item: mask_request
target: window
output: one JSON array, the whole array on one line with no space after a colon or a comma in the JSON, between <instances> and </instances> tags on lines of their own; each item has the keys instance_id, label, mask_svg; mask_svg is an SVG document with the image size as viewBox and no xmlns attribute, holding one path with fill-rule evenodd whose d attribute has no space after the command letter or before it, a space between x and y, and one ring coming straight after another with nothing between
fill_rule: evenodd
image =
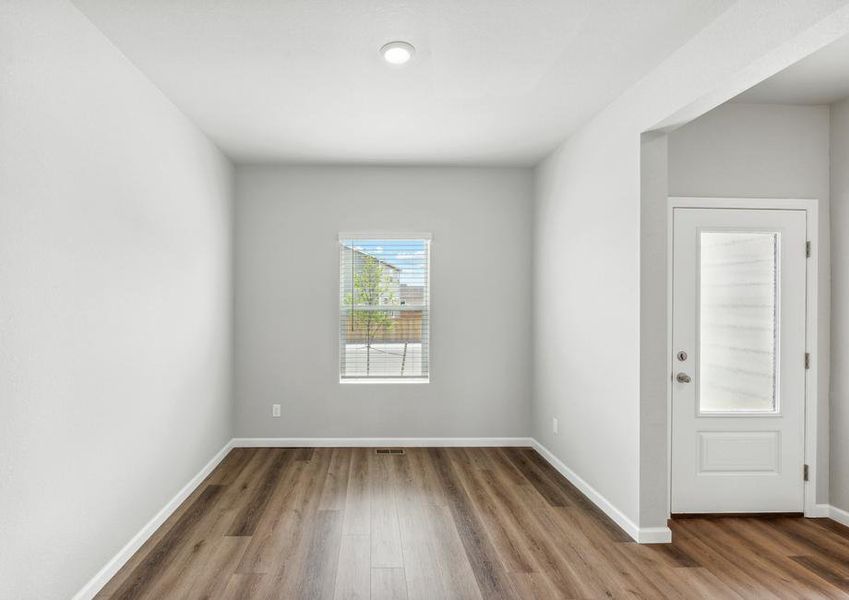
<instances>
[{"instance_id":1,"label":"window","mask_svg":"<svg viewBox=\"0 0 849 600\"><path fill-rule=\"evenodd\" d=\"M383 235L340 234L339 243L340 278L339 308L340 382L427 382L429 378L429 282L430 234Z\"/></svg>"}]
</instances>

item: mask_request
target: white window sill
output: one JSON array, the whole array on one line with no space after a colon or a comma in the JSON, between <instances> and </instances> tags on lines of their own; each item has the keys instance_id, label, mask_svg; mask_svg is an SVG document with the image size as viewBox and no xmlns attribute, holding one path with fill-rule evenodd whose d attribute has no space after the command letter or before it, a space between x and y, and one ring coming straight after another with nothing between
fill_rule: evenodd
<instances>
[{"instance_id":1,"label":"white window sill","mask_svg":"<svg viewBox=\"0 0 849 600\"><path fill-rule=\"evenodd\" d=\"M429 378L376 378L340 378L339 383L342 384L426 384L430 382Z\"/></svg>"}]
</instances>

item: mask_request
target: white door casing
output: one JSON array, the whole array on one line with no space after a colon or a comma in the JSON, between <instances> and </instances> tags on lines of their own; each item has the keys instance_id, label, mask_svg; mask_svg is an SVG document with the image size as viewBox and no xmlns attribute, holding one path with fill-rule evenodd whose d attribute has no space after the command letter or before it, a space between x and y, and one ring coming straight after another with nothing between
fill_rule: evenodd
<instances>
[{"instance_id":1,"label":"white door casing","mask_svg":"<svg viewBox=\"0 0 849 600\"><path fill-rule=\"evenodd\" d=\"M804 505L803 465L805 452L806 222L805 210L786 210L677 207L673 209L672 274L672 347L673 353L671 479L671 513L770 512L802 512ZM674 378L681 372L682 382Z\"/></svg>"}]
</instances>

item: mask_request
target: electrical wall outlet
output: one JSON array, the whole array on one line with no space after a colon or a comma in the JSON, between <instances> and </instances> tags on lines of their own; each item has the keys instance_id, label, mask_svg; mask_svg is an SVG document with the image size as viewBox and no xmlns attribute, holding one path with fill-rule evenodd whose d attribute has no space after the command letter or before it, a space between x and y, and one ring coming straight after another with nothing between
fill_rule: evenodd
<instances>
[{"instance_id":1,"label":"electrical wall outlet","mask_svg":"<svg viewBox=\"0 0 849 600\"><path fill-rule=\"evenodd\" d=\"M559 432L559 425L557 417L553 417L552 422L552 430L554 434L558 434Z\"/></svg>"},{"instance_id":2,"label":"electrical wall outlet","mask_svg":"<svg viewBox=\"0 0 849 600\"><path fill-rule=\"evenodd\" d=\"M281 415L281 405L279 404L273 404L272 407L272 416L275 417L280 417Z\"/></svg>"}]
</instances>

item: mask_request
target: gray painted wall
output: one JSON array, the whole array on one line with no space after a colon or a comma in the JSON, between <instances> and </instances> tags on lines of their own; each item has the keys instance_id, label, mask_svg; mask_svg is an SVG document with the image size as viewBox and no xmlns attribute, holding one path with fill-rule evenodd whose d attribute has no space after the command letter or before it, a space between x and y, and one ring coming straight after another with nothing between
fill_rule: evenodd
<instances>
[{"instance_id":1,"label":"gray painted wall","mask_svg":"<svg viewBox=\"0 0 849 600\"><path fill-rule=\"evenodd\" d=\"M820 217L819 238L819 311L818 348L814 356L819 379L819 406L818 459L817 502L828 502L829 466L829 324L830 302L829 229L829 110L827 106L791 106L768 104L727 103L669 135L669 194L675 196L790 198L811 198L819 200Z\"/></svg>"},{"instance_id":2,"label":"gray painted wall","mask_svg":"<svg viewBox=\"0 0 849 600\"><path fill-rule=\"evenodd\" d=\"M666 338L666 319L663 311L643 311L640 303L653 302L667 293L664 285L654 279L656 272L641 271L643 255L662 256L665 240L655 234L665 218L666 202L641 204L641 134L665 126L686 122L810 53L817 39L824 44L846 31L834 1L772 5L767 21L759 3L737 2L573 134L536 169L534 252L534 356L532 434L625 517L641 528L666 527L666 511L659 511L655 495L646 506L644 488L657 485L657 472L645 466L664 454L665 436L639 439L665 417L667 398L650 393L657 387L641 384L641 379L659 377L654 359L643 365L640 350L659 347ZM560 433L552 433L551 417L559 417ZM643 430L647 417L651 426Z\"/></svg>"},{"instance_id":3,"label":"gray painted wall","mask_svg":"<svg viewBox=\"0 0 849 600\"><path fill-rule=\"evenodd\" d=\"M830 502L833 506L849 512L849 233L849 151L849 99L831 107L831 229L833 233L831 249L832 271L832 301L831 390L831 459Z\"/></svg>"},{"instance_id":4,"label":"gray painted wall","mask_svg":"<svg viewBox=\"0 0 849 600\"><path fill-rule=\"evenodd\" d=\"M231 168L227 160L72 6L63 0L2 2L0 25L0 371L0 599L68 600L110 559L220 450L231 434L231 280L230 276Z\"/></svg>"},{"instance_id":5,"label":"gray painted wall","mask_svg":"<svg viewBox=\"0 0 849 600\"><path fill-rule=\"evenodd\" d=\"M286 437L527 436L529 432L532 172L527 169L473 168L316 167L237 167L235 248L236 282L236 435ZM431 382L427 384L338 384L338 264L337 237L338 232L428 232L433 233L431 279ZM271 418L271 404L282 403L282 418Z\"/></svg>"}]
</instances>

